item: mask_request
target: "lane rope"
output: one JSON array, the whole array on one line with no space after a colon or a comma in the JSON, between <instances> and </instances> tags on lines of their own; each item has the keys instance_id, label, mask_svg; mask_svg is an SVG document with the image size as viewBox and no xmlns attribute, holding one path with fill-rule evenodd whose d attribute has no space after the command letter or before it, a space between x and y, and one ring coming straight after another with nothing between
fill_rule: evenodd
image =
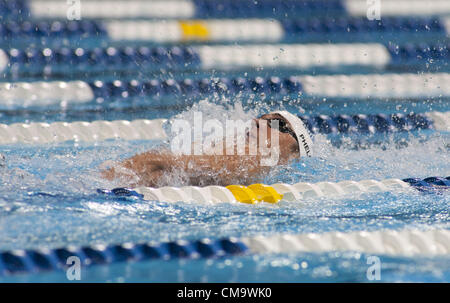
<instances>
[{"instance_id":1,"label":"lane rope","mask_svg":"<svg viewBox=\"0 0 450 303\"><path fill-rule=\"evenodd\" d=\"M203 42L292 42L310 39L316 42L327 42L332 35L335 40L353 42L370 40L376 42L387 40L386 35L392 38L393 34L397 38L413 34L417 37L432 38L437 35L444 39L450 32L449 18L405 17L383 18L383 22L374 22L364 17L351 17L346 16L338 18L325 18L309 20L299 19L289 20L256 19L252 18L246 19L200 19L188 21L125 21L121 20L107 21L102 24L112 41L135 40L150 41L158 43L170 43L190 41Z\"/></svg>"},{"instance_id":2,"label":"lane rope","mask_svg":"<svg viewBox=\"0 0 450 303\"><path fill-rule=\"evenodd\" d=\"M79 121L77 122L32 123L28 124L22 123L17 123L9 125L0 124L0 144L13 144L17 143L36 144L54 143L58 142L71 141L80 142L78 141L90 142L101 141L111 139L134 140L158 140L166 138L165 130L162 127L165 119L146 120L142 119L141 120L125 121L127 120L106 121L100 120L92 122Z\"/></svg>"},{"instance_id":3,"label":"lane rope","mask_svg":"<svg viewBox=\"0 0 450 303\"><path fill-rule=\"evenodd\" d=\"M321 234L317 234L313 233L309 234L291 235L288 234L263 237L262 236L242 239L242 241L249 249L253 253L278 253L311 252L348 251L355 251L369 254L409 256L422 255L432 256L441 255L448 255L450 252L450 230L440 229L423 231L406 229L401 231L390 230L374 231L370 232L366 231L350 232L346 233L340 232L329 232Z\"/></svg>"},{"instance_id":4,"label":"lane rope","mask_svg":"<svg viewBox=\"0 0 450 303\"><path fill-rule=\"evenodd\" d=\"M438 229L424 231L403 229L399 231L391 230L375 231L371 232L363 231L343 233L339 232L315 233L295 235L284 234L280 235L248 237L240 239L232 238L226 238L217 240L205 239L194 241L180 241L161 243L149 243L135 244L129 243L113 245L96 245L80 247L71 246L55 249L39 249L4 251L0 253L0 276L6 276L18 274L63 270L67 269L67 258L74 256L79 257L82 266L102 265L115 263L181 259L218 258L247 254L291 253L311 252L316 253L342 251L351 251L370 254L404 256L415 256L420 255L429 256L450 255L450 230Z\"/></svg>"},{"instance_id":5,"label":"lane rope","mask_svg":"<svg viewBox=\"0 0 450 303\"><path fill-rule=\"evenodd\" d=\"M134 0L121 0L117 1L111 0L94 1L90 0L83 1L80 13L84 18L190 18L194 16L195 12L195 5L193 1L186 0L166 1L157 0L152 1ZM56 0L28 0L31 16L39 18L67 18L67 3Z\"/></svg>"},{"instance_id":6,"label":"lane rope","mask_svg":"<svg viewBox=\"0 0 450 303\"><path fill-rule=\"evenodd\" d=\"M89 0L84 0L81 13L86 18L183 18L206 17L220 18L247 17L262 17L281 18L287 15L299 17L312 16L342 16L349 15L367 17L367 5L366 0L302 0L288 1L268 0L257 2L246 0L237 1L217 0L190 0L163 1L125 0L117 1L105 0L101 1ZM424 1L420 0L385 0L383 4L383 16L401 16L446 15L450 14L450 5L447 0ZM31 16L39 18L67 18L67 5L57 0L7 0L23 7L29 6ZM12 10L7 7L6 13L12 13L16 15L27 14L28 10L21 11Z\"/></svg>"},{"instance_id":7,"label":"lane rope","mask_svg":"<svg viewBox=\"0 0 450 303\"><path fill-rule=\"evenodd\" d=\"M0 144L14 144L18 143L35 144L55 143L73 140L77 141L93 142L111 139L134 140L158 140L168 138L162 125L168 121L164 119L147 120L143 119L129 121L125 120L108 121L100 120L89 122L84 121L70 122L59 122L47 123L43 122L0 124ZM401 132L418 130L433 129L441 131L450 131L450 112L430 112L423 114L411 114L407 115L399 114L386 115L382 114L374 115L339 115L333 116L321 115L313 117L307 116L299 116L312 134L368 134Z\"/></svg>"},{"instance_id":8,"label":"lane rope","mask_svg":"<svg viewBox=\"0 0 450 303\"><path fill-rule=\"evenodd\" d=\"M450 97L450 89L447 84L450 80L450 73L425 73L423 74L389 74L355 75L311 76L294 76L283 78L274 76L265 78L259 77L246 79L241 77L231 78L226 77L214 79L207 78L197 79L186 78L178 81L173 79L161 80L153 79L142 81L134 79L127 81L116 80L108 81L95 80L91 82L79 81L68 81L4 82L0 84L0 106L4 108L22 108L55 105L63 107L70 105L87 103L111 98L125 105L132 106L131 98L137 98L144 99L147 105L158 104L158 100L172 98L188 98L192 100L214 96L232 97L239 94L244 96L251 95L266 95L271 97L267 100L276 101L284 96L300 97L305 99L332 98L367 101L367 97L396 100L401 99L434 99L439 100Z\"/></svg>"},{"instance_id":9,"label":"lane rope","mask_svg":"<svg viewBox=\"0 0 450 303\"><path fill-rule=\"evenodd\" d=\"M199 187L195 186L173 187L168 186L159 188L141 187L131 189L125 188L116 188L112 190L102 189L98 189L98 193L120 197L136 197L151 201L156 201L173 203L176 202L195 203L209 205L220 203L232 203L236 202L250 204L256 204L261 202L276 203L282 201L300 203L306 199L322 198L324 197L328 198L365 193L374 193L379 192L417 190L428 193L442 193L447 192L450 188L450 176L448 177L409 178L401 180L393 178L379 181L371 179L358 181L322 182L315 183L303 182L292 184L278 183L269 185L261 184L254 184L247 186L239 185Z\"/></svg>"}]
</instances>

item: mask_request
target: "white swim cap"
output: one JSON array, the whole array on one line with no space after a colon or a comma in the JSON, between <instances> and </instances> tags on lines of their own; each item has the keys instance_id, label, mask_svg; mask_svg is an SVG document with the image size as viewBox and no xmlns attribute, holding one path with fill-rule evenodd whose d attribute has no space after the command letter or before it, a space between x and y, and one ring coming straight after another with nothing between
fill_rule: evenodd
<instances>
[{"instance_id":1,"label":"white swim cap","mask_svg":"<svg viewBox=\"0 0 450 303\"><path fill-rule=\"evenodd\" d=\"M305 156L311 157L313 153L312 149L313 143L310 135L307 129L304 124L300 118L286 111L276 111L269 114L277 114L282 116L290 125L296 137L299 147L300 156L307 155Z\"/></svg>"}]
</instances>

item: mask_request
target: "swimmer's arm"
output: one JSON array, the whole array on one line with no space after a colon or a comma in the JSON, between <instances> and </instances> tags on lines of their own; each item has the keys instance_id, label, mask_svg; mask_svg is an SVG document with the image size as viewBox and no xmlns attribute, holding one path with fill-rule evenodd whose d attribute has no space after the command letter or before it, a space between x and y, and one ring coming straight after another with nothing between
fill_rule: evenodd
<instances>
[{"instance_id":1,"label":"swimmer's arm","mask_svg":"<svg viewBox=\"0 0 450 303\"><path fill-rule=\"evenodd\" d=\"M155 186L157 180L163 172L168 170L175 165L174 158L168 151L167 153L152 151L148 151L129 158L118 164L108 169L102 170L101 173L102 177L108 180L120 179L128 186Z\"/></svg>"},{"instance_id":2,"label":"swimmer's arm","mask_svg":"<svg viewBox=\"0 0 450 303\"><path fill-rule=\"evenodd\" d=\"M266 172L266 168L260 166L260 156L225 156L227 155L178 156L173 154L168 151L149 151L134 156L124 161L117 166L103 171L102 174L104 178L111 180L120 178L123 183L132 186L145 186L156 187L160 178L164 175L179 170L186 172L189 178L189 183L193 185L228 185L240 182L249 183L251 179Z\"/></svg>"}]
</instances>

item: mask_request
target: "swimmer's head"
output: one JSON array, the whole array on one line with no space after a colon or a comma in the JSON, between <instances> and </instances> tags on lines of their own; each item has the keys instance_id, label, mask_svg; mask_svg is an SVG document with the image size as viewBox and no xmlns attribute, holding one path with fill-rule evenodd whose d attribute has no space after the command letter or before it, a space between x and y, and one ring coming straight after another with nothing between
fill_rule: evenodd
<instances>
[{"instance_id":1,"label":"swimmer's head","mask_svg":"<svg viewBox=\"0 0 450 303\"><path fill-rule=\"evenodd\" d=\"M276 127L278 124L278 129L279 143L281 155L285 155L289 158L293 157L298 158L306 156L312 156L312 141L308 131L300 118L286 111L276 111L262 116L255 120L257 127L259 127L259 123L263 120L267 122L268 130L267 138L270 138L271 127Z\"/></svg>"}]
</instances>

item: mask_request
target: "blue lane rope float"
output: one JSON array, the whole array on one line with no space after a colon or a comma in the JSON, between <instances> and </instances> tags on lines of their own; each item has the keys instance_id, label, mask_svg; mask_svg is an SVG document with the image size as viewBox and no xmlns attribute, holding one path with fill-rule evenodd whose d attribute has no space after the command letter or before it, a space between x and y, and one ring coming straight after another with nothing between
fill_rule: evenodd
<instances>
[{"instance_id":1,"label":"blue lane rope float","mask_svg":"<svg viewBox=\"0 0 450 303\"><path fill-rule=\"evenodd\" d=\"M313 18L308 20L300 19L291 19L283 20L282 23L287 35L294 36L301 34L319 33L326 36L330 34L337 35L340 33L345 33L347 37L357 34L370 34L372 38L367 37L367 39L384 39L376 34L378 33L386 35L394 34L397 36L408 33L425 34L440 33L445 35L447 31L445 19L430 17L413 17L407 16L385 17L378 21L371 20L363 17L350 17L344 16L337 18Z\"/></svg>"},{"instance_id":2,"label":"blue lane rope float","mask_svg":"<svg viewBox=\"0 0 450 303\"><path fill-rule=\"evenodd\" d=\"M357 133L361 134L368 133L391 133L395 132L416 130L423 129L432 129L433 122L424 114L397 114L387 115L383 114L369 115L358 114L360 115L336 115L332 116L322 115L313 117L305 116L299 116L303 121L312 134L328 134L332 133L337 134L344 134Z\"/></svg>"},{"instance_id":3,"label":"blue lane rope float","mask_svg":"<svg viewBox=\"0 0 450 303\"><path fill-rule=\"evenodd\" d=\"M18 143L41 144L71 141L96 142L111 139L134 140L160 140L168 137L162 126L168 121L164 119L147 120L143 119L130 121L124 120L109 121L99 120L91 122L82 121L45 123L41 122L26 123L0 124L0 144L13 144ZM312 117L303 115L298 115L312 134L338 134L342 135L361 134L380 134L415 131L431 129L439 131L450 131L450 112L443 113L439 112L429 112L422 114L395 114L387 115L383 114L371 115L339 115L333 116L321 115Z\"/></svg>"},{"instance_id":4,"label":"blue lane rope float","mask_svg":"<svg viewBox=\"0 0 450 303\"><path fill-rule=\"evenodd\" d=\"M450 176L449 176L445 178L441 177L430 177L422 179L420 178L411 178L403 179L403 181L409 183L411 187L413 187L423 192L429 192L442 191L450 189Z\"/></svg>"},{"instance_id":5,"label":"blue lane rope float","mask_svg":"<svg viewBox=\"0 0 450 303\"><path fill-rule=\"evenodd\" d=\"M255 2L250 0L238 1L221 0L217 2L206 0L194 0L198 16L209 16L214 18L231 17L272 17L285 18L287 14L291 16L325 15L345 15L345 9L341 0L333 0L327 1L321 0L317 1L293 0L284 1L268 0L259 1Z\"/></svg>"},{"instance_id":6,"label":"blue lane rope float","mask_svg":"<svg viewBox=\"0 0 450 303\"><path fill-rule=\"evenodd\" d=\"M312 252L354 251L382 255L394 255L409 256L422 255L429 256L446 255L450 253L450 231L442 229L424 231L404 229L399 231L391 230L368 232L331 232L319 234L309 234L291 235L287 234L242 238L204 239L196 241L180 241L161 243L153 243L133 244L129 243L105 246L99 245L80 247L67 247L55 249L37 249L6 251L0 252L0 276L61 270L67 269L67 261L69 257L78 257L82 266L104 265L113 263L134 262L154 260L192 259L199 258L219 258L247 254L287 253Z\"/></svg>"},{"instance_id":7,"label":"blue lane rope float","mask_svg":"<svg viewBox=\"0 0 450 303\"><path fill-rule=\"evenodd\" d=\"M26 0L0 0L0 16L5 19L9 21L10 20L14 22L15 20L24 19L28 18L30 13L28 7L27 3L28 4Z\"/></svg>"},{"instance_id":8,"label":"blue lane rope float","mask_svg":"<svg viewBox=\"0 0 450 303\"><path fill-rule=\"evenodd\" d=\"M198 69L200 61L197 52L190 47L173 47L169 48L159 47L150 47L141 46L137 47L123 47L119 48L113 47L86 49L81 47L75 48L60 47L52 49L50 48L31 48L27 50L23 50L14 48L5 52L0 49L0 69L4 70L7 74L14 75L20 74L41 75L44 73L48 76L68 73L67 69L70 65L70 73L74 74L78 72L102 72L112 70L121 71L125 71L135 66L152 71L158 71L162 68L174 70L181 70Z\"/></svg>"},{"instance_id":9,"label":"blue lane rope float","mask_svg":"<svg viewBox=\"0 0 450 303\"><path fill-rule=\"evenodd\" d=\"M434 61L432 67L438 68L442 71L448 67L445 63L450 58L449 45L443 44L410 44L391 47L387 47L378 43L337 43L333 44L254 44L237 47L232 45L173 46L169 47L157 46L150 47L144 46L120 46L98 47L91 49L79 47L75 48L62 47L46 48L29 48L25 50L16 49L0 50L0 69L8 75L37 75L44 74L50 76L65 72L69 64L74 75L78 72L91 73L106 71L127 71L133 66L139 66L140 70L157 71L162 69L186 71L193 70L227 69L236 70L244 68L258 67L286 69L334 68L340 68L344 73L347 67L376 70L380 68L389 66L401 68L412 65L420 69L421 65Z\"/></svg>"},{"instance_id":10,"label":"blue lane rope float","mask_svg":"<svg viewBox=\"0 0 450 303\"><path fill-rule=\"evenodd\" d=\"M39 39L43 38L56 39L65 39L75 38L79 39L89 37L101 38L103 36L107 36L106 30L103 26L101 22L94 20L66 21L52 20L43 20L37 21L33 20L27 21L18 21L10 20L1 24L0 25L0 42L7 42L10 44L16 40L25 39Z\"/></svg>"},{"instance_id":11,"label":"blue lane rope float","mask_svg":"<svg viewBox=\"0 0 450 303\"><path fill-rule=\"evenodd\" d=\"M246 252L247 248L243 243L231 238L226 239L213 240L207 239L195 241L177 241L158 244L152 243L114 245L106 246L100 245L77 248L73 247L54 249L30 250L21 250L2 252L0 254L0 276L3 275L19 273L28 273L52 270L62 269L66 267L67 258L74 256L80 258L81 264L85 266L92 265L107 264L130 261L141 261L155 259L163 260L185 258L208 258L221 257L242 254Z\"/></svg>"},{"instance_id":12,"label":"blue lane rope float","mask_svg":"<svg viewBox=\"0 0 450 303\"><path fill-rule=\"evenodd\" d=\"M205 96L213 94L230 95L241 93L254 93L258 94L262 93L271 94L297 94L302 93L302 86L298 78L294 77L290 77L282 78L274 76L265 78L261 77L249 78L238 77L234 78L223 77L215 80L208 78L195 79L187 78L180 80L171 79L163 80L152 79L145 81L141 81L134 79L126 82L118 80L106 81L97 80L89 83L93 90L96 97L101 97L106 98L111 97L132 96L152 96L156 97L173 94L178 94L186 96L193 96L198 95Z\"/></svg>"},{"instance_id":13,"label":"blue lane rope float","mask_svg":"<svg viewBox=\"0 0 450 303\"><path fill-rule=\"evenodd\" d=\"M300 68L305 72L313 68L340 70L345 74L350 66L353 72L357 69L362 71L371 70L375 72L382 68L400 69L413 66L414 69L426 71L430 65L440 71L448 70L447 62L450 57L450 46L446 44L412 44L389 46L377 43L336 43L332 44L251 44L238 47L231 45L153 46L114 46L90 48L48 47L44 48L12 49L0 49L0 70L4 72L7 77L18 77L24 75L38 76L44 74L49 77L67 73L67 67L70 66L70 73L74 75L78 73L99 73L107 71L129 72L130 68L139 66L139 71L160 72L161 69L183 71L198 70L207 71L212 69L219 70L240 70L244 68L252 68L263 67L267 69L296 70Z\"/></svg>"},{"instance_id":14,"label":"blue lane rope float","mask_svg":"<svg viewBox=\"0 0 450 303\"><path fill-rule=\"evenodd\" d=\"M394 43L388 46L388 47L392 60L390 65L394 68L412 68L431 71L441 71L447 68L450 57L450 44L440 43L427 43L423 42L421 43L409 43L398 45ZM448 24L450 27L450 18Z\"/></svg>"}]
</instances>

